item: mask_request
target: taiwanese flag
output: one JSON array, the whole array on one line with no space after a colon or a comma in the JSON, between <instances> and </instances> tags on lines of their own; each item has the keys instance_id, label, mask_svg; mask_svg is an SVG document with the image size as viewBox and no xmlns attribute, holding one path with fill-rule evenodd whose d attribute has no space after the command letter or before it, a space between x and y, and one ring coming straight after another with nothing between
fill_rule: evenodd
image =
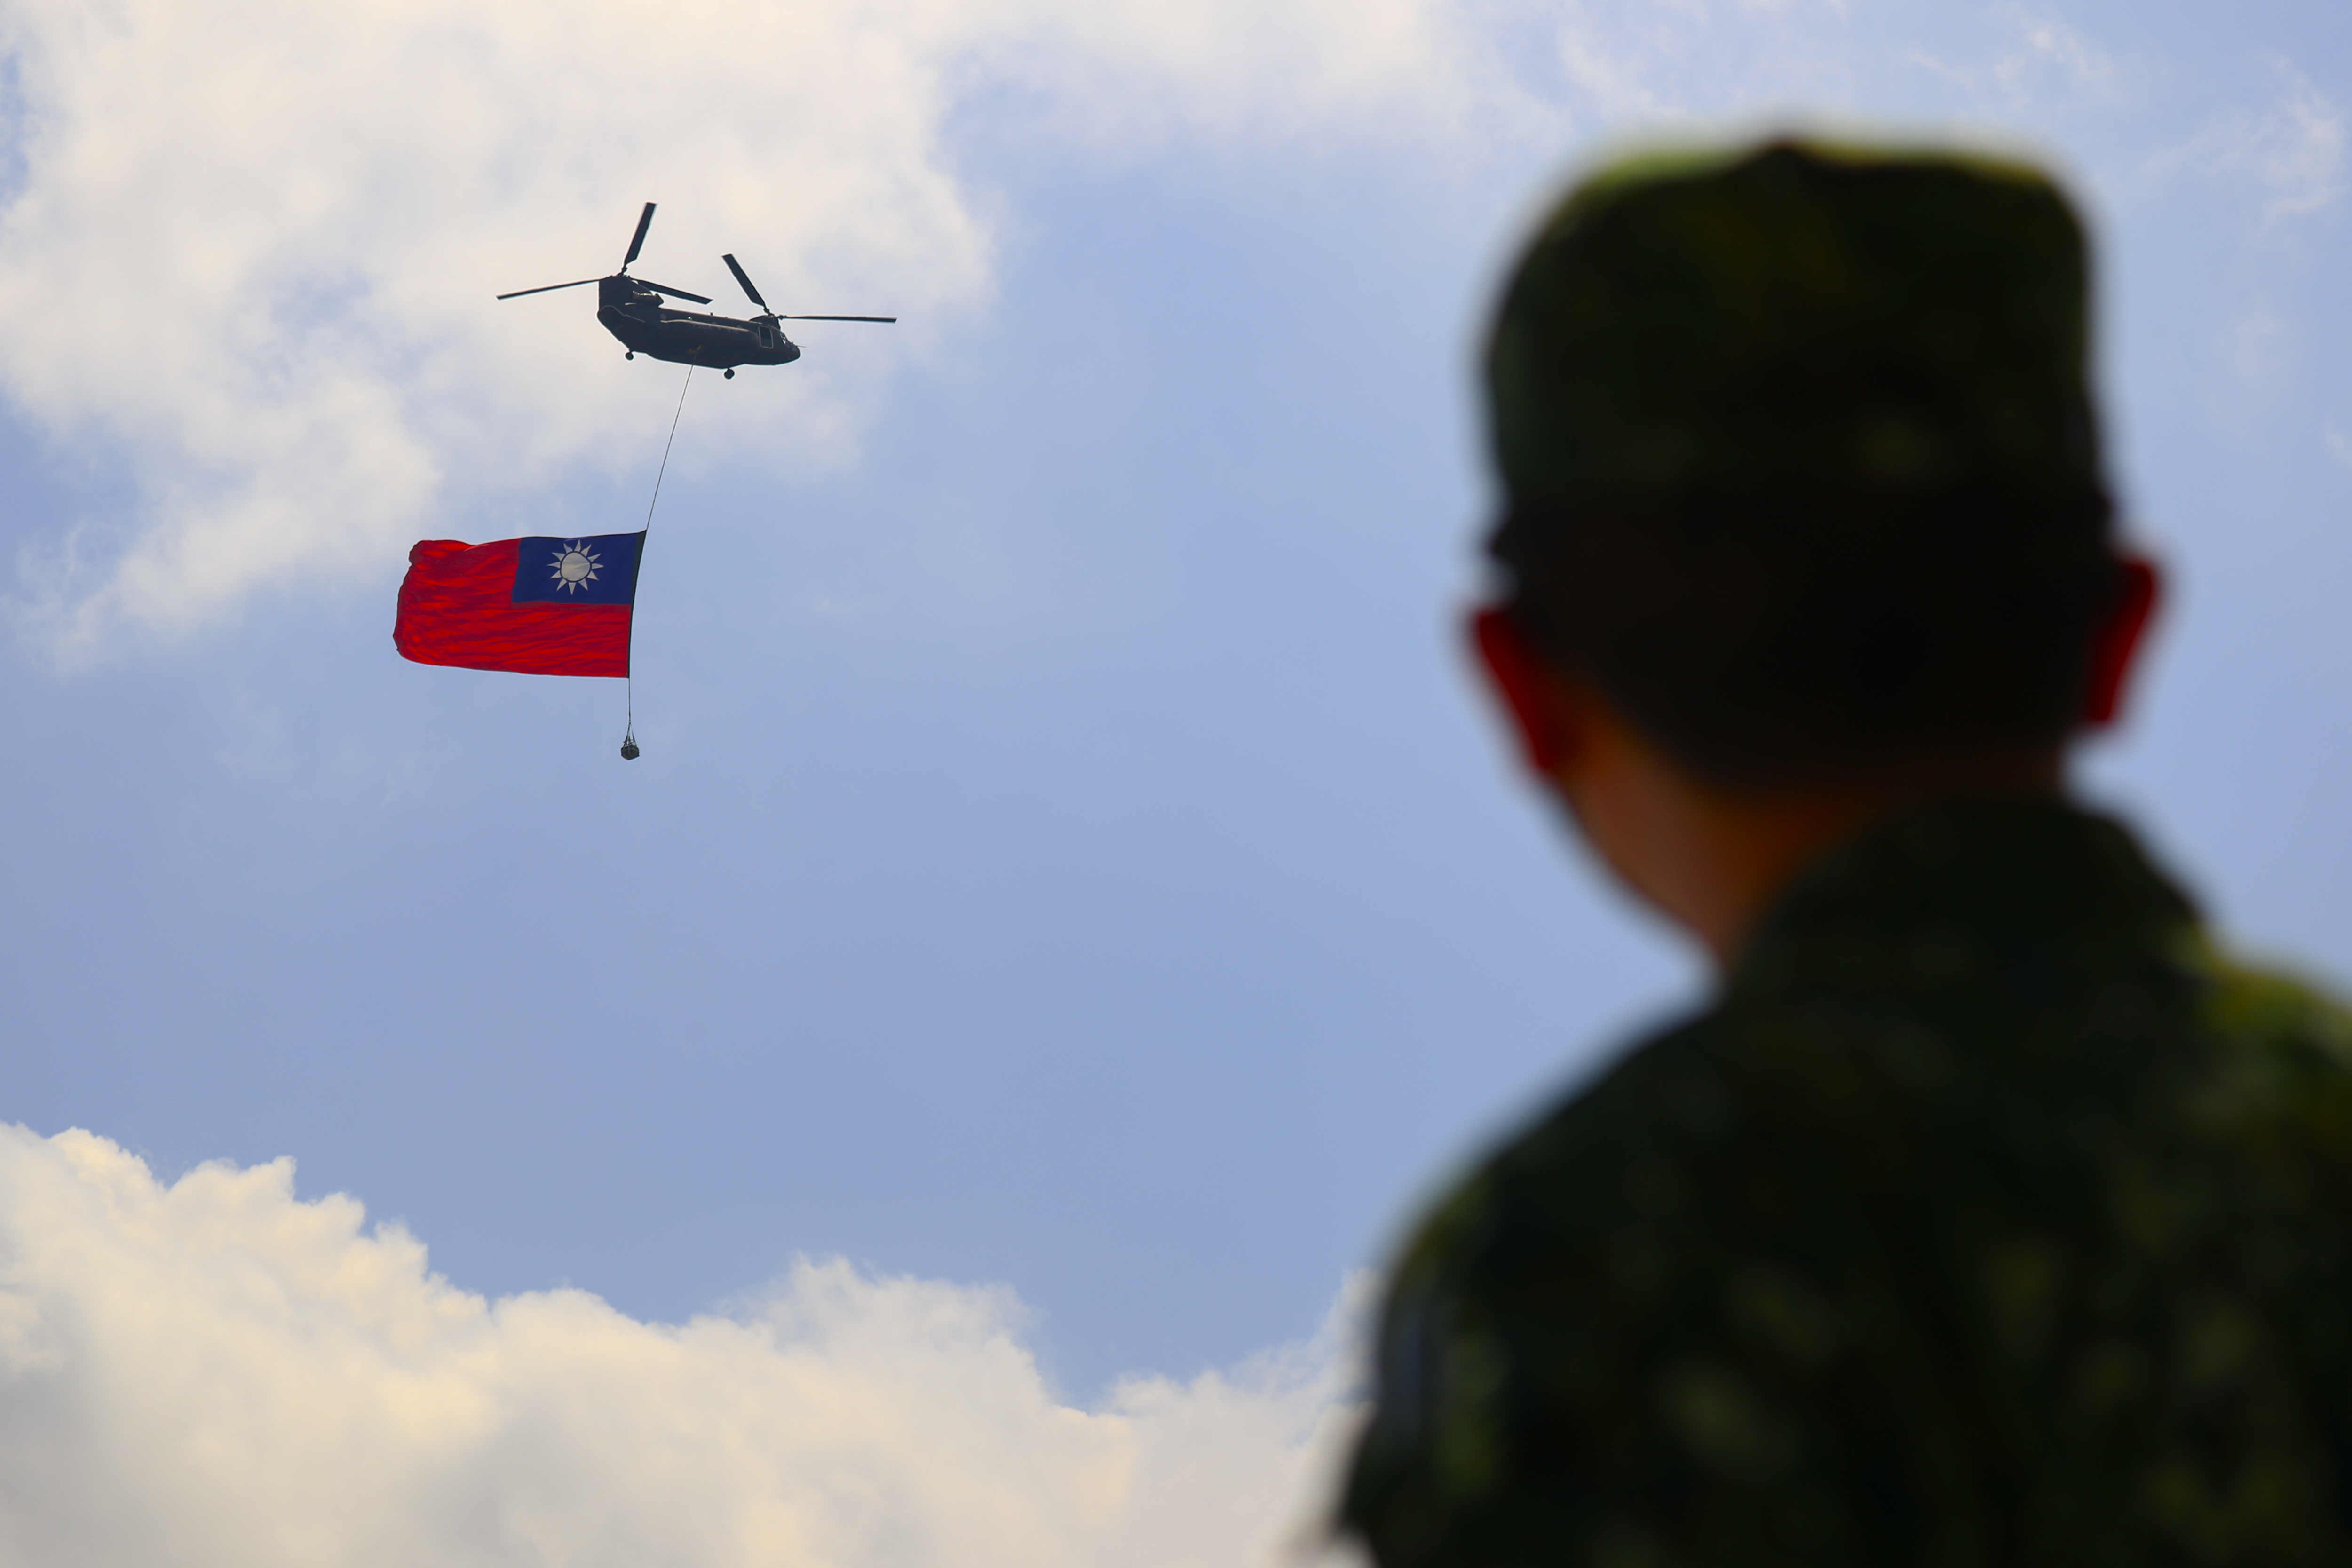
<instances>
[{"instance_id":1,"label":"taiwanese flag","mask_svg":"<svg viewBox=\"0 0 2352 1568\"><path fill-rule=\"evenodd\" d=\"M410 566L400 591L394 642L402 657L421 663L536 674L605 677L628 676L634 595L645 533L531 538L475 545L451 541L422 541L410 551Z\"/></svg>"}]
</instances>

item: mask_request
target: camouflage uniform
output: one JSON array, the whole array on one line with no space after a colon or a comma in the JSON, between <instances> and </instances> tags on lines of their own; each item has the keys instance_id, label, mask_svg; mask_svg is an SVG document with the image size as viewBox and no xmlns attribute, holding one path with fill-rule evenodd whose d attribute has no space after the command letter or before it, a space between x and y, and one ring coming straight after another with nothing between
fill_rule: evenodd
<instances>
[{"instance_id":1,"label":"camouflage uniform","mask_svg":"<svg viewBox=\"0 0 2352 1568\"><path fill-rule=\"evenodd\" d=\"M1482 1568L1485 1564L2314 1563L2352 1562L2352 1021L2290 984L2237 968L2212 951L2188 903L2114 823L2055 803L1943 805L1908 815L1831 854L1778 900L1703 1015L1647 1042L1493 1157L1441 1205L1403 1254L1379 1335L1377 1413L1356 1456L1342 1513L1385 1568Z\"/></svg>"},{"instance_id":2,"label":"camouflage uniform","mask_svg":"<svg viewBox=\"0 0 2352 1568\"><path fill-rule=\"evenodd\" d=\"M1348 1479L1340 1516L1386 1568L1520 1564L2352 1564L2352 1025L2328 1004L2220 957L2186 901L2115 824L2052 800L1929 804L1867 831L1803 871L1749 935L1705 1014L1645 1043L1486 1163L1428 1218L1398 1263L1377 1346L1377 1405ZM1580 186L1539 229L1506 291L1486 371L1507 518L1491 548L1511 578L1510 615L1693 773L1727 788L1778 787L1857 735L1874 747L2063 734L2082 706L2059 681L2052 712L1949 727L2011 681L2000 665L2037 605L2058 630L2017 669L2063 669L2095 573L2115 570L2090 394L2084 240L2065 198L2034 171L1983 160L1786 144L1620 166Z\"/></svg>"}]
</instances>

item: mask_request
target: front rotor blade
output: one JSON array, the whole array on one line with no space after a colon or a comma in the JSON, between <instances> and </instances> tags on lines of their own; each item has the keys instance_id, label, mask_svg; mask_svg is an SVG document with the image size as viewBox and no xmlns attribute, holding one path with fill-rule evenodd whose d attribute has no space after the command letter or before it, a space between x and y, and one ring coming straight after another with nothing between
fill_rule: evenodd
<instances>
[{"instance_id":1,"label":"front rotor blade","mask_svg":"<svg viewBox=\"0 0 2352 1568\"><path fill-rule=\"evenodd\" d=\"M645 205L623 264L624 268L636 260L641 250L656 209L656 203L648 201Z\"/></svg>"},{"instance_id":2,"label":"front rotor blade","mask_svg":"<svg viewBox=\"0 0 2352 1568\"><path fill-rule=\"evenodd\" d=\"M588 279L558 285L546 286L499 295L495 299L502 300L580 286L587 283L599 282L601 279Z\"/></svg>"},{"instance_id":3,"label":"front rotor blade","mask_svg":"<svg viewBox=\"0 0 2352 1568\"><path fill-rule=\"evenodd\" d=\"M632 279L643 287L660 293L705 304L711 303L710 298L643 279Z\"/></svg>"},{"instance_id":4,"label":"front rotor blade","mask_svg":"<svg viewBox=\"0 0 2352 1568\"><path fill-rule=\"evenodd\" d=\"M767 303L732 255L722 256L722 259L729 268L751 300L763 310L769 310Z\"/></svg>"},{"instance_id":5,"label":"front rotor blade","mask_svg":"<svg viewBox=\"0 0 2352 1568\"><path fill-rule=\"evenodd\" d=\"M780 319L793 320L812 320L893 323L897 321L898 318L864 315L788 315Z\"/></svg>"}]
</instances>

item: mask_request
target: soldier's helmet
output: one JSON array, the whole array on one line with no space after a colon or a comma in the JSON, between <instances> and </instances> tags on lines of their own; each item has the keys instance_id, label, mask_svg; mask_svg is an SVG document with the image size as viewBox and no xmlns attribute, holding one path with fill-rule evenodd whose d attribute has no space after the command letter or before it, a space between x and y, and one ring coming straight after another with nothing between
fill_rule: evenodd
<instances>
[{"instance_id":1,"label":"soldier's helmet","mask_svg":"<svg viewBox=\"0 0 2352 1568\"><path fill-rule=\"evenodd\" d=\"M1687 764L1728 784L1758 784L1916 753L2057 739L2074 721L2091 629L2114 584L2108 493L2089 382L2088 271L2084 230L2064 195L2037 170L1986 156L1781 141L1619 163L1578 184L1539 227L1507 283L1485 358L1493 453L1506 495L1491 546L1530 629L1558 658L1578 663L1642 726Z\"/></svg>"}]
</instances>

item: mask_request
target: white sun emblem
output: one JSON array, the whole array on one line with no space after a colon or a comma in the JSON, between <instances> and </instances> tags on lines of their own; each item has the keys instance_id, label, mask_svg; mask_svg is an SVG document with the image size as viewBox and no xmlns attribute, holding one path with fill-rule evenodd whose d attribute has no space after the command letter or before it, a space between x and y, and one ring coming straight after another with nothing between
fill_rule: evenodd
<instances>
[{"instance_id":1,"label":"white sun emblem","mask_svg":"<svg viewBox=\"0 0 2352 1568\"><path fill-rule=\"evenodd\" d=\"M554 554L552 579L568 594L583 591L587 583L597 581L601 557L575 539Z\"/></svg>"}]
</instances>

